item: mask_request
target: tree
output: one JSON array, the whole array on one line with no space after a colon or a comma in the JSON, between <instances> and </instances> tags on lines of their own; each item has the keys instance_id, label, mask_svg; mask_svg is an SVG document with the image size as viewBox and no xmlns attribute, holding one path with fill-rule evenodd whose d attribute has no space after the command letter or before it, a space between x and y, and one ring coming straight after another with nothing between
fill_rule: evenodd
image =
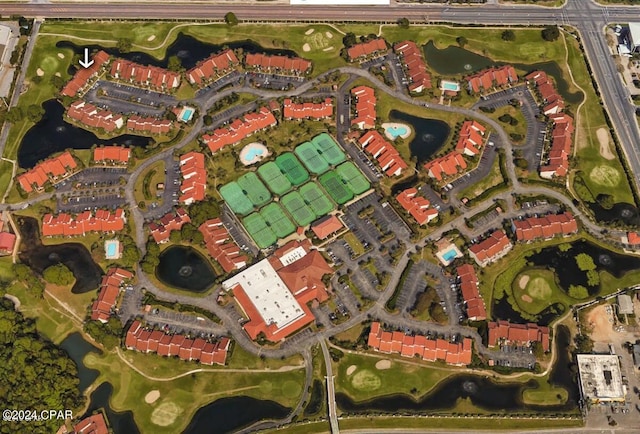
<instances>
[{"instance_id":1,"label":"tree","mask_svg":"<svg viewBox=\"0 0 640 434\"><path fill-rule=\"evenodd\" d=\"M125 245L123 249L122 256L123 261L128 264L135 265L140 259L140 253L135 244L130 245Z\"/></svg>"},{"instance_id":2,"label":"tree","mask_svg":"<svg viewBox=\"0 0 640 434\"><path fill-rule=\"evenodd\" d=\"M176 230L175 230L170 233L170 242L176 244L176 243L180 243L182 240L181 232Z\"/></svg>"},{"instance_id":3,"label":"tree","mask_svg":"<svg viewBox=\"0 0 640 434\"><path fill-rule=\"evenodd\" d=\"M590 286L594 287L599 285L600 283L600 278L599 274L597 270L591 270L587 271L587 285Z\"/></svg>"},{"instance_id":4,"label":"tree","mask_svg":"<svg viewBox=\"0 0 640 434\"><path fill-rule=\"evenodd\" d=\"M150 238L146 245L146 253L142 260L140 264L141 267L144 272L149 274L154 273L156 268L159 264L160 249L158 245L154 240Z\"/></svg>"},{"instance_id":5,"label":"tree","mask_svg":"<svg viewBox=\"0 0 640 434\"><path fill-rule=\"evenodd\" d=\"M589 295L587 288L581 285L570 285L568 293L569 296L576 299L583 299L588 297Z\"/></svg>"},{"instance_id":6,"label":"tree","mask_svg":"<svg viewBox=\"0 0 640 434\"><path fill-rule=\"evenodd\" d=\"M204 241L204 236L200 231L196 231L193 235L191 239L192 243L198 245L203 243Z\"/></svg>"},{"instance_id":7,"label":"tree","mask_svg":"<svg viewBox=\"0 0 640 434\"><path fill-rule=\"evenodd\" d=\"M456 38L456 40L457 44L462 48L463 48L467 45L468 41L468 39L467 38L463 36L460 36Z\"/></svg>"},{"instance_id":8,"label":"tree","mask_svg":"<svg viewBox=\"0 0 640 434\"><path fill-rule=\"evenodd\" d=\"M526 170L528 169L528 162L526 159L522 158L516 158L514 161L515 164L519 169Z\"/></svg>"},{"instance_id":9,"label":"tree","mask_svg":"<svg viewBox=\"0 0 640 434\"><path fill-rule=\"evenodd\" d=\"M544 40L547 41L551 42L555 41L559 38L560 34L558 27L554 25L550 26L546 26L541 32L541 35Z\"/></svg>"},{"instance_id":10,"label":"tree","mask_svg":"<svg viewBox=\"0 0 640 434\"><path fill-rule=\"evenodd\" d=\"M226 23L230 26L234 26L238 24L239 21L238 20L236 16L233 12L228 12L225 16L224 18Z\"/></svg>"},{"instance_id":11,"label":"tree","mask_svg":"<svg viewBox=\"0 0 640 434\"><path fill-rule=\"evenodd\" d=\"M203 223L207 220L220 216L220 208L218 203L213 199L209 199L204 201L198 202L192 205L189 209L189 213L191 220L192 224L197 227Z\"/></svg>"},{"instance_id":12,"label":"tree","mask_svg":"<svg viewBox=\"0 0 640 434\"><path fill-rule=\"evenodd\" d=\"M405 29L409 28L410 24L408 18L404 17L399 19L398 19L397 23L399 27Z\"/></svg>"},{"instance_id":13,"label":"tree","mask_svg":"<svg viewBox=\"0 0 640 434\"><path fill-rule=\"evenodd\" d=\"M36 123L41 120L45 112L44 108L40 105L34 104L32 104L28 106L27 111L27 116L30 121L34 123Z\"/></svg>"},{"instance_id":14,"label":"tree","mask_svg":"<svg viewBox=\"0 0 640 434\"><path fill-rule=\"evenodd\" d=\"M128 38L119 38L116 44L116 48L122 53L126 53L130 51L132 47L132 40Z\"/></svg>"},{"instance_id":15,"label":"tree","mask_svg":"<svg viewBox=\"0 0 640 434\"><path fill-rule=\"evenodd\" d=\"M575 258L577 264L579 269L582 271L596 270L596 266L593 259L589 254L585 253L579 253Z\"/></svg>"},{"instance_id":16,"label":"tree","mask_svg":"<svg viewBox=\"0 0 640 434\"><path fill-rule=\"evenodd\" d=\"M205 126L211 126L213 123L213 117L207 114L203 116L203 122Z\"/></svg>"},{"instance_id":17,"label":"tree","mask_svg":"<svg viewBox=\"0 0 640 434\"><path fill-rule=\"evenodd\" d=\"M24 113L20 107L17 106L12 108L7 112L6 119L7 121L13 123L21 121L24 117Z\"/></svg>"},{"instance_id":18,"label":"tree","mask_svg":"<svg viewBox=\"0 0 640 434\"><path fill-rule=\"evenodd\" d=\"M73 274L70 269L63 264L60 263L46 268L43 272L43 278L48 282L56 285L60 285L64 286L69 285L74 282L75 278Z\"/></svg>"},{"instance_id":19,"label":"tree","mask_svg":"<svg viewBox=\"0 0 640 434\"><path fill-rule=\"evenodd\" d=\"M169 57L168 62L167 68L172 71L180 71L182 68L182 62L180 58L176 55L174 55Z\"/></svg>"},{"instance_id":20,"label":"tree","mask_svg":"<svg viewBox=\"0 0 640 434\"><path fill-rule=\"evenodd\" d=\"M514 31L510 29L506 29L508 30L504 30L501 35L502 40L507 41L514 41L516 40L516 36Z\"/></svg>"},{"instance_id":21,"label":"tree","mask_svg":"<svg viewBox=\"0 0 640 434\"><path fill-rule=\"evenodd\" d=\"M357 43L357 39L355 34L352 32L347 32L343 38L343 45L347 48L349 48Z\"/></svg>"},{"instance_id":22,"label":"tree","mask_svg":"<svg viewBox=\"0 0 640 434\"><path fill-rule=\"evenodd\" d=\"M575 337L574 341L576 346L576 351L579 353L591 353L593 350L593 342L588 335L579 334Z\"/></svg>"},{"instance_id":23,"label":"tree","mask_svg":"<svg viewBox=\"0 0 640 434\"><path fill-rule=\"evenodd\" d=\"M87 321L84 327L85 332L92 336L95 340L104 346L107 350L111 350L119 344L123 329L121 323L116 317L111 316L106 324L96 321Z\"/></svg>"},{"instance_id":24,"label":"tree","mask_svg":"<svg viewBox=\"0 0 640 434\"><path fill-rule=\"evenodd\" d=\"M50 83L57 89L60 90L65 84L65 80L61 77L56 75L52 75L50 79Z\"/></svg>"},{"instance_id":25,"label":"tree","mask_svg":"<svg viewBox=\"0 0 640 434\"><path fill-rule=\"evenodd\" d=\"M597 201L603 208L608 209L612 209L615 204L615 202L613 196L609 194L599 194L596 198Z\"/></svg>"}]
</instances>

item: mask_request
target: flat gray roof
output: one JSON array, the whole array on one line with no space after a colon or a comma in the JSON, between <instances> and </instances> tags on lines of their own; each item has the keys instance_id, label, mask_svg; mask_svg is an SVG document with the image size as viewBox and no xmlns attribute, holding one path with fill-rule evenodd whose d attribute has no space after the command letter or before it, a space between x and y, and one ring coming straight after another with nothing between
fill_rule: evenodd
<instances>
[{"instance_id":1,"label":"flat gray roof","mask_svg":"<svg viewBox=\"0 0 640 434\"><path fill-rule=\"evenodd\" d=\"M625 397L618 356L614 355L606 355L578 354L577 360L579 371L580 389L584 399L593 402L601 402L624 401Z\"/></svg>"}]
</instances>

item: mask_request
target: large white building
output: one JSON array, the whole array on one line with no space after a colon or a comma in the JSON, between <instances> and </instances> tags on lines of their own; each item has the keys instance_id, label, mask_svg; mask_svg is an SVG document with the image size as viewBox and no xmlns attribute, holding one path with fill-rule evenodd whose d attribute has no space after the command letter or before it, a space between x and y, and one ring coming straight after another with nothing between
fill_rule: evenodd
<instances>
[{"instance_id":1,"label":"large white building","mask_svg":"<svg viewBox=\"0 0 640 434\"><path fill-rule=\"evenodd\" d=\"M622 378L619 359L617 355L608 355L578 354L577 359L579 371L579 382L581 395L584 401L593 404L609 403L625 401L626 390L622 383Z\"/></svg>"},{"instance_id":2,"label":"large white building","mask_svg":"<svg viewBox=\"0 0 640 434\"><path fill-rule=\"evenodd\" d=\"M631 51L640 52L640 23L629 23L629 39L630 47L629 47Z\"/></svg>"}]
</instances>

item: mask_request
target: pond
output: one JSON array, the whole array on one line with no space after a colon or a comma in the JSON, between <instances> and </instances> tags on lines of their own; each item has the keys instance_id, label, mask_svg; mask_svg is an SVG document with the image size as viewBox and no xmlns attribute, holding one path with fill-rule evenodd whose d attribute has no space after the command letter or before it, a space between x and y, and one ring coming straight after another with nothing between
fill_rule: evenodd
<instances>
[{"instance_id":1,"label":"pond","mask_svg":"<svg viewBox=\"0 0 640 434\"><path fill-rule=\"evenodd\" d=\"M284 55L292 57L297 57L297 53L291 50L266 48L251 40L245 40L229 42L224 44L215 44L204 42L183 33L179 33L175 41L167 47L165 57L160 60L146 53L142 52L133 51L122 53L116 47L104 47L97 45L78 45L69 41L60 41L55 46L59 48L68 48L72 50L77 54L83 54L85 47L91 50L103 50L112 55L142 64L147 65L152 65L165 68L167 67L169 58L176 56L180 59L183 68L189 69L195 66L197 62L206 58L213 54L221 51L226 48L236 49L240 49L245 53L265 53L273 55ZM69 71L72 73L76 71Z\"/></svg>"},{"instance_id":2,"label":"pond","mask_svg":"<svg viewBox=\"0 0 640 434\"><path fill-rule=\"evenodd\" d=\"M18 152L18 163L20 167L28 169L34 167L38 162L47 158L51 155L69 148L76 149L89 149L94 145L109 145L114 144L130 146L139 146L146 147L152 139L145 137L133 135L123 135L106 140L100 139L91 132L67 123L63 118L64 106L53 98L43 103L45 113L42 119L28 130L21 142Z\"/></svg>"},{"instance_id":3,"label":"pond","mask_svg":"<svg viewBox=\"0 0 640 434\"><path fill-rule=\"evenodd\" d=\"M460 399L468 400L474 405L487 411L502 412L555 412L573 411L577 404L577 386L569 369L570 361L567 349L570 337L568 329L559 327L557 332L558 336L555 350L560 351L551 372L550 381L553 385L567 389L569 399L563 404L547 406L530 405L523 402L522 397L523 391L528 388L534 388L538 386L538 380L531 379L525 383L498 383L485 376L466 374L454 375L442 381L430 392L419 400L415 400L412 396L400 394L386 396L363 402L355 402L343 393L336 393L336 401L342 411L352 413L382 412L389 413L406 412L427 413L453 409Z\"/></svg>"},{"instance_id":4,"label":"pond","mask_svg":"<svg viewBox=\"0 0 640 434\"><path fill-rule=\"evenodd\" d=\"M269 400L261 400L245 396L236 396L232 397L219 399L207 405L202 407L198 410L185 430L182 434L221 433L233 432L261 420L281 419L285 417L290 413L291 409Z\"/></svg>"},{"instance_id":5,"label":"pond","mask_svg":"<svg viewBox=\"0 0 640 434\"><path fill-rule=\"evenodd\" d=\"M635 206L627 203L615 203L611 209L603 208L598 202L587 202L586 203L594 214L597 221L610 223L618 221L630 226L640 226L640 212Z\"/></svg>"},{"instance_id":6,"label":"pond","mask_svg":"<svg viewBox=\"0 0 640 434\"><path fill-rule=\"evenodd\" d=\"M431 40L424 47L425 58L429 66L439 74L452 76L457 75L467 75L480 70L495 66L501 66L508 63L494 61L490 58L478 54L457 46L449 46L443 49L438 49ZM553 61L548 61L529 64L519 63L509 63L517 69L527 73L536 70L541 70L554 78L558 91L566 101L571 104L578 104L583 100L583 96L582 92L578 91L574 93L569 92L570 85L564 77L563 72L557 62Z\"/></svg>"},{"instance_id":7,"label":"pond","mask_svg":"<svg viewBox=\"0 0 640 434\"><path fill-rule=\"evenodd\" d=\"M86 355L91 352L98 354L102 354L102 351L84 339L80 333L74 332L69 335L60 343L60 347L66 351L78 367L79 389L81 393L84 393L87 388L98 378L99 374L98 370L86 367L83 360Z\"/></svg>"},{"instance_id":8,"label":"pond","mask_svg":"<svg viewBox=\"0 0 640 434\"><path fill-rule=\"evenodd\" d=\"M449 136L450 128L446 122L439 120L419 117L395 110L392 110L389 116L392 121L399 121L411 125L414 132L413 138L409 144L411 155L417 157L418 163L425 162L445 144Z\"/></svg>"},{"instance_id":9,"label":"pond","mask_svg":"<svg viewBox=\"0 0 640 434\"><path fill-rule=\"evenodd\" d=\"M556 303L552 304L537 314L533 315L536 319L530 318L524 318L519 311L513 308L513 306L509 303L508 299L505 295L503 298L494 301L494 305L492 310L494 318L506 320L517 323L523 323L534 322L543 326L547 326L565 312L566 307L561 303Z\"/></svg>"},{"instance_id":10,"label":"pond","mask_svg":"<svg viewBox=\"0 0 640 434\"><path fill-rule=\"evenodd\" d=\"M76 280L70 292L77 294L95 291L99 286L103 274L102 270L93 260L90 253L85 246L79 243L65 243L53 245L43 245L40 240L39 235L38 222L35 218L19 216L17 220L23 243L19 255L20 260L40 275L48 267L61 263L68 267L73 273Z\"/></svg>"},{"instance_id":11,"label":"pond","mask_svg":"<svg viewBox=\"0 0 640 434\"><path fill-rule=\"evenodd\" d=\"M89 406L82 418L88 417L100 409L104 409L110 426L114 434L139 434L140 432L136 424L131 411L119 412L114 411L110 406L110 399L113 392L113 386L108 382L104 382L91 393Z\"/></svg>"},{"instance_id":12,"label":"pond","mask_svg":"<svg viewBox=\"0 0 640 434\"><path fill-rule=\"evenodd\" d=\"M167 285L192 292L200 293L205 291L212 286L217 277L207 258L191 247L185 246L172 246L161 253L159 258L160 262L156 270L156 277L161 281Z\"/></svg>"}]
</instances>

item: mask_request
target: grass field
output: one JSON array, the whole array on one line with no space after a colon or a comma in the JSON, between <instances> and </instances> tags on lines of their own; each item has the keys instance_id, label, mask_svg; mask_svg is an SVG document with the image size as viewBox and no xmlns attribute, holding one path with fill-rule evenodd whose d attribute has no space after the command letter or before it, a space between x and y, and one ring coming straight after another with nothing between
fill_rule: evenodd
<instances>
[{"instance_id":1,"label":"grass field","mask_svg":"<svg viewBox=\"0 0 640 434\"><path fill-rule=\"evenodd\" d=\"M4 195L10 184L13 167L12 163L4 160L0 160L0 199Z\"/></svg>"},{"instance_id":2,"label":"grass field","mask_svg":"<svg viewBox=\"0 0 640 434\"><path fill-rule=\"evenodd\" d=\"M136 181L134 187L134 196L137 204L144 201L151 201L155 200L160 201L161 199L157 197L157 184L165 181L165 166L164 161L160 160L152 164L142 172Z\"/></svg>"},{"instance_id":3,"label":"grass field","mask_svg":"<svg viewBox=\"0 0 640 434\"><path fill-rule=\"evenodd\" d=\"M516 144L524 144L527 130L527 124L521 110L510 105L497 108L494 113L483 113L495 120L504 130L510 137L513 134L520 135L521 139L513 142ZM510 122L503 122L498 119L505 114L510 116L518 123L512 126Z\"/></svg>"},{"instance_id":4,"label":"grass field","mask_svg":"<svg viewBox=\"0 0 640 434\"><path fill-rule=\"evenodd\" d=\"M478 182L470 185L459 192L457 197L461 198L465 197L471 199L476 197L488 189L499 185L505 182L500 170L500 158L496 157L490 170L489 174ZM483 151L486 152L494 152L494 148L488 148Z\"/></svg>"},{"instance_id":5,"label":"grass field","mask_svg":"<svg viewBox=\"0 0 640 434\"><path fill-rule=\"evenodd\" d=\"M545 269L531 268L526 268L514 278L512 285L512 291L514 299L521 310L531 314L537 314L552 304L559 302L566 306L576 302L556 285L554 272Z\"/></svg>"},{"instance_id":6,"label":"grass field","mask_svg":"<svg viewBox=\"0 0 640 434\"><path fill-rule=\"evenodd\" d=\"M357 257L361 255L365 252L365 250L362 244L355 235L351 232L347 232L343 237L343 240L347 242L352 249L354 253L355 256Z\"/></svg>"}]
</instances>

